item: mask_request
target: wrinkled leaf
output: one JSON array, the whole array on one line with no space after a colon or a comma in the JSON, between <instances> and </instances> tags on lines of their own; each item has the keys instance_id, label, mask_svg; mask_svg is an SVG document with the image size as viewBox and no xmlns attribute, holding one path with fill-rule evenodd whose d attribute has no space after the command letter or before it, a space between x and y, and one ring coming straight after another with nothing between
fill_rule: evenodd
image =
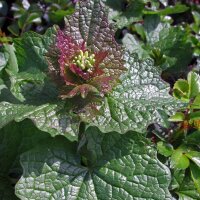
<instances>
[{"instance_id":1,"label":"wrinkled leaf","mask_svg":"<svg viewBox=\"0 0 200 200\"><path fill-rule=\"evenodd\" d=\"M81 114L82 119L94 125L99 127L103 132L116 131L122 133L132 129L141 132L145 131L149 124L157 122L165 126L164 119L169 114L173 111L175 107L178 107L178 102L173 99L168 93L169 89L168 84L167 84L161 80L159 71L153 65L151 60L142 61L138 60L137 56L126 54L126 67L128 70L126 74L121 77L121 82L105 100L103 104L100 109L100 114L95 117L91 119L91 115L86 113Z\"/></svg>"},{"instance_id":2,"label":"wrinkled leaf","mask_svg":"<svg viewBox=\"0 0 200 200\"><path fill-rule=\"evenodd\" d=\"M122 41L127 50L128 50L132 53L137 53L139 58L142 59L140 58L145 58L149 57L148 54L148 52L144 49L143 49L141 45L142 45L134 36L134 35L128 33L123 37Z\"/></svg>"},{"instance_id":3,"label":"wrinkled leaf","mask_svg":"<svg viewBox=\"0 0 200 200\"><path fill-rule=\"evenodd\" d=\"M15 122L10 123L6 126L0 130L0 199L5 200L14 200L18 198L14 194L14 187L12 186L16 181L22 173L22 170L19 161L20 154L23 153L40 144L50 137L49 134L40 131L29 121L27 120L21 123L13 123Z\"/></svg>"},{"instance_id":4,"label":"wrinkled leaf","mask_svg":"<svg viewBox=\"0 0 200 200\"><path fill-rule=\"evenodd\" d=\"M51 136L61 135L65 135L68 139L72 140L76 140L77 139L79 123L79 119L75 116L69 113L66 113L63 104L46 104L39 106L34 106L18 104L12 104L5 102L1 102L0 105L0 127L4 126L13 120L18 122L23 120L27 118L32 120L39 129L46 132L50 133Z\"/></svg>"},{"instance_id":5,"label":"wrinkled leaf","mask_svg":"<svg viewBox=\"0 0 200 200\"><path fill-rule=\"evenodd\" d=\"M43 200L48 200L49 198L62 199L85 199L89 200L122 199L153 199L158 200L163 199L167 200L171 198L168 188L170 180L169 170L157 160L154 150L146 145L146 140L135 132L129 132L124 135L116 134L118 133L103 134L95 128L90 128L86 134L89 140L90 144L99 149L97 161L88 166L81 165L81 160L76 151L76 144L65 141L61 138L55 139L47 144L26 153L22 155L21 160L24 170L23 176L17 184L16 189L16 195L22 199L38 199L42 196ZM98 141L93 139L93 137L98 138Z\"/></svg>"},{"instance_id":6,"label":"wrinkled leaf","mask_svg":"<svg viewBox=\"0 0 200 200\"><path fill-rule=\"evenodd\" d=\"M24 72L14 73L10 70L6 70L9 75L10 83L10 91L12 94L16 99L16 100L24 103L27 105L40 105L48 103L57 100L58 94L58 92L54 84L48 79L47 74L42 72L36 68L36 69L33 68L28 71ZM5 98L5 100L9 101L9 99Z\"/></svg>"},{"instance_id":7,"label":"wrinkled leaf","mask_svg":"<svg viewBox=\"0 0 200 200\"><path fill-rule=\"evenodd\" d=\"M11 169L23 171L20 168L19 158L20 154L25 152L33 148L39 144L43 141L43 143L46 139L50 138L49 134L42 132L35 127L31 121L27 120L24 121L19 123L13 122L9 123L8 125L1 129L0 130L0 150L1 148L0 155L0 174L5 176L9 174L8 173L12 172Z\"/></svg>"},{"instance_id":8,"label":"wrinkled leaf","mask_svg":"<svg viewBox=\"0 0 200 200\"><path fill-rule=\"evenodd\" d=\"M45 56L50 46L53 42L55 38L56 32L56 27L52 28L48 29L44 35L40 35L34 32L28 32L23 35L23 37L15 39L14 42L14 46L16 50L16 53L18 64L20 67L19 71L23 71L27 70L27 66L29 68L36 68L39 70L48 72L47 71L48 65Z\"/></svg>"}]
</instances>

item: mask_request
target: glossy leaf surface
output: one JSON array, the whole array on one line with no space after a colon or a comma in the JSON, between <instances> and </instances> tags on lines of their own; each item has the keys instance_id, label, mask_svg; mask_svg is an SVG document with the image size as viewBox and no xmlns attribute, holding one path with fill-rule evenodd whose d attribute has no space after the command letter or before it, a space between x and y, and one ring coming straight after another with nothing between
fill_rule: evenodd
<instances>
[{"instance_id":1,"label":"glossy leaf surface","mask_svg":"<svg viewBox=\"0 0 200 200\"><path fill-rule=\"evenodd\" d=\"M67 141L63 141L62 138L58 138L54 141L50 141L49 143L24 154L21 158L21 162L25 172L16 187L16 195L22 199L40 199L41 195L44 200L51 198L58 199L81 199L88 200L123 199L125 198L138 200L142 198L145 199L151 198L157 200L164 199L169 200L171 197L167 188L170 181L170 175L168 169L157 160L155 152L151 147L147 145L147 141L135 132L129 132L124 135L115 133L103 134L96 128L89 128L86 133L88 140L87 148L91 153L92 157L96 155L97 160L86 166L81 165L81 160L79 156L76 152L76 143L69 144Z\"/></svg>"}]
</instances>

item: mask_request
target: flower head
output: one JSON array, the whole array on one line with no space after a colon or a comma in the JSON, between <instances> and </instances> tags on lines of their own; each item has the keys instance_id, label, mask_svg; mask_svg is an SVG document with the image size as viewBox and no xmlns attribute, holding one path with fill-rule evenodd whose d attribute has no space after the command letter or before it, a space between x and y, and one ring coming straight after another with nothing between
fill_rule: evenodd
<instances>
[{"instance_id":1,"label":"flower head","mask_svg":"<svg viewBox=\"0 0 200 200\"><path fill-rule=\"evenodd\" d=\"M80 96L85 99L89 94L102 96L111 91L113 86L117 83L119 77L124 70L123 61L123 51L120 45L117 44L114 38L114 33L108 23L107 15L98 1L92 3L89 1L79 1L80 5L78 9L71 17L66 20L66 26L64 30L58 30L54 47L48 52L47 58L49 65L49 72L59 87L60 91L60 97L64 99L67 98L71 98L75 96ZM95 9L98 10L98 14L92 18L88 15L92 12L88 12ZM99 20L94 20L96 16ZM84 9L89 10L86 13ZM90 24L90 28L88 28L88 24Z\"/></svg>"}]
</instances>

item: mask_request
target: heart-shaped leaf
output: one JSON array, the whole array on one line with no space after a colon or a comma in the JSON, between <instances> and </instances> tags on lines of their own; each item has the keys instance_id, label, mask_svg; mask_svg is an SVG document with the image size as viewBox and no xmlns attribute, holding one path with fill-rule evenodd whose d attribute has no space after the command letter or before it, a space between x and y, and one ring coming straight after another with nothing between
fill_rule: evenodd
<instances>
[{"instance_id":1,"label":"heart-shaped leaf","mask_svg":"<svg viewBox=\"0 0 200 200\"><path fill-rule=\"evenodd\" d=\"M82 119L94 125L99 127L103 132L116 131L124 134L127 130L133 130L141 132L145 131L149 124L157 122L164 125L163 117L171 114L179 104L176 100L169 95L169 88L168 84L161 79L159 70L153 66L153 61L149 60L143 61L139 60L136 55L126 54L126 67L128 70L126 74L121 77L121 83L114 89L112 93L108 95L100 109L100 114L95 117L91 118L90 114L85 113L81 114Z\"/></svg>"},{"instance_id":2,"label":"heart-shaped leaf","mask_svg":"<svg viewBox=\"0 0 200 200\"><path fill-rule=\"evenodd\" d=\"M88 149L93 151L98 159L86 166L81 164L81 159L76 150L77 144L68 142L60 138L54 139L45 145L30 151L22 155L21 161L24 171L23 175L16 186L16 195L22 199L40 199L42 194L42 200L47 200L51 198L58 199L83 199L91 200L120 199L151 199L158 200L162 199L169 200L171 196L167 188L170 182L170 173L168 169L156 159L155 150L149 146L149 142L139 134L132 131L122 135L113 132L108 134L103 134L96 128L91 127L86 133L88 141Z\"/></svg>"}]
</instances>

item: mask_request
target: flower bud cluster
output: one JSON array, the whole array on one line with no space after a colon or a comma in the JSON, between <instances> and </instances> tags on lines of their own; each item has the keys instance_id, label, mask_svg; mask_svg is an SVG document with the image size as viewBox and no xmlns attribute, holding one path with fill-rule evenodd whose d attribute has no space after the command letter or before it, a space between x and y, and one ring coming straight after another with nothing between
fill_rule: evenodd
<instances>
[{"instance_id":1,"label":"flower bud cluster","mask_svg":"<svg viewBox=\"0 0 200 200\"><path fill-rule=\"evenodd\" d=\"M54 81L58 89L60 98L65 99L72 98L80 100L81 105L93 102L100 99L112 91L113 87L117 85L121 74L126 70L124 66L124 50L115 40L115 33L108 21L108 16L100 2L101 1L89 1L83 0L78 3L77 9L72 16L66 18L65 23L65 28L62 30L58 28L55 39L46 56L49 67L49 74ZM97 16L92 16L96 19L94 20L88 17L89 12L94 9L98 12ZM87 29L89 23L91 28Z\"/></svg>"},{"instance_id":2,"label":"flower bud cluster","mask_svg":"<svg viewBox=\"0 0 200 200\"><path fill-rule=\"evenodd\" d=\"M89 71L90 70L94 67L95 61L95 54L91 54L90 56L88 51L82 52L84 51L80 50L79 55L75 56L72 62L74 64L80 68L85 71Z\"/></svg>"}]
</instances>

